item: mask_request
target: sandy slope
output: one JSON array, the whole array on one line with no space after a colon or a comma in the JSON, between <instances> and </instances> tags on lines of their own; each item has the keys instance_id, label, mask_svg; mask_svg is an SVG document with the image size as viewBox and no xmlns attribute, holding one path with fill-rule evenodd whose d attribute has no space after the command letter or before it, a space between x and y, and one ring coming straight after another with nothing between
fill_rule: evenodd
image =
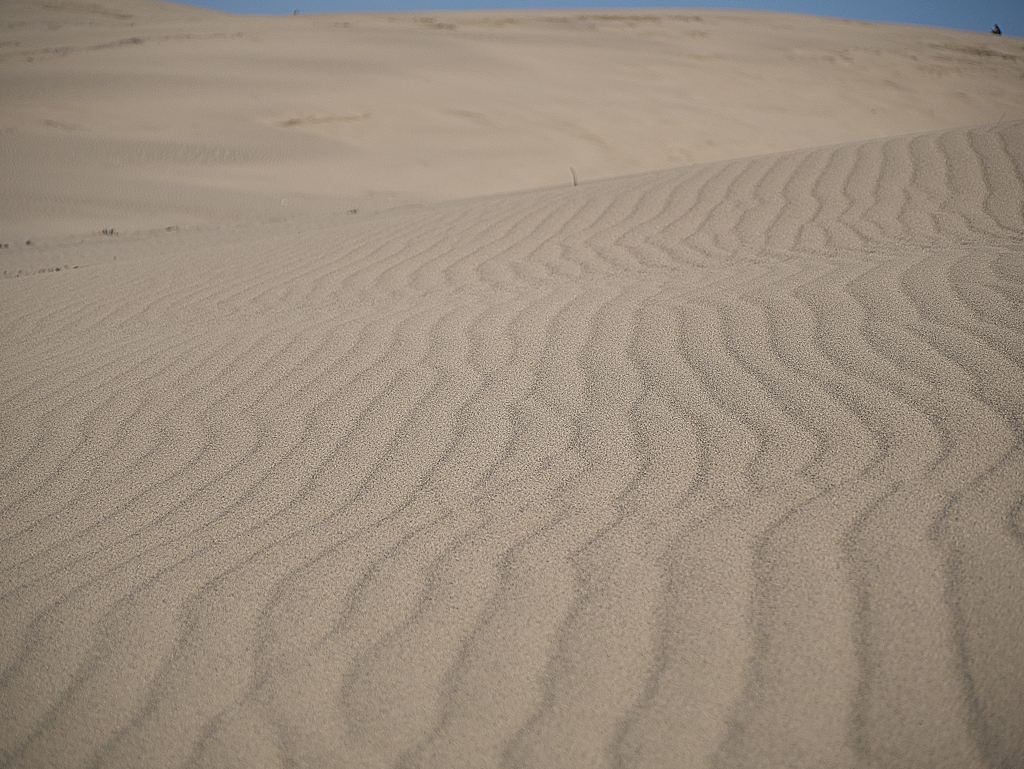
<instances>
[{"instance_id":1,"label":"sandy slope","mask_svg":"<svg viewBox=\"0 0 1024 769\"><path fill-rule=\"evenodd\" d=\"M720 161L550 189L352 215L325 207L279 221L242 216L252 198L228 188L220 224L50 239L0 255L0 766L613 767L1019 767L1024 755L1024 121ZM108 210L127 216L128 194ZM154 9L177 24L179 8Z\"/></svg>"},{"instance_id":2,"label":"sandy slope","mask_svg":"<svg viewBox=\"0 0 1024 769\"><path fill-rule=\"evenodd\" d=\"M1022 550L1024 362L1024 123L723 163L311 228L266 227L214 243L202 232L107 241L106 262L3 281L3 733L5 763L12 766L144 765L467 766L1018 766L1024 758L1024 560Z\"/></svg>"}]
</instances>

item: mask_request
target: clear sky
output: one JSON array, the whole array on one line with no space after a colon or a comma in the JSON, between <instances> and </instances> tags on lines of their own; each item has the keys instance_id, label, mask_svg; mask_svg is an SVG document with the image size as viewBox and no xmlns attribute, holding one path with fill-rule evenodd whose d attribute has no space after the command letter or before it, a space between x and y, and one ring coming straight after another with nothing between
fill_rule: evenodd
<instances>
[{"instance_id":1,"label":"clear sky","mask_svg":"<svg viewBox=\"0 0 1024 769\"><path fill-rule=\"evenodd\" d=\"M295 9L303 13L346 12L379 12L533 8L623 8L684 7L750 9L810 14L868 21L880 21L943 27L987 33L997 22L1005 35L1024 37L1024 0L834 0L733 0L726 2L706 0L687 6L677 2L659 2L655 0L482 0L190 0L187 4L240 14L292 14Z\"/></svg>"}]
</instances>

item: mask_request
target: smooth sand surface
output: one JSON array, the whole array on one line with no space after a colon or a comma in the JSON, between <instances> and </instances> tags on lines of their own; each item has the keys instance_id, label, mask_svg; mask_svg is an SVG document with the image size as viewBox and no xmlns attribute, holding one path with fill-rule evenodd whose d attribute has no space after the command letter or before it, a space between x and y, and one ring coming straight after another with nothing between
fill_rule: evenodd
<instances>
[{"instance_id":1,"label":"smooth sand surface","mask_svg":"<svg viewBox=\"0 0 1024 769\"><path fill-rule=\"evenodd\" d=\"M657 11L627 20L526 12L498 25L485 14L244 19L153 2L4 4L0 201L0 359L0 765L7 767L1024 767L1024 127L1024 41L954 32L746 13Z\"/></svg>"},{"instance_id":2,"label":"smooth sand surface","mask_svg":"<svg viewBox=\"0 0 1024 769\"><path fill-rule=\"evenodd\" d=\"M277 18L237 17L175 5L134 0L83 2L1 0L0 22L0 236L13 244L52 236L324 214L489 195L571 183L571 167L583 181L732 158L1024 118L1024 40L934 29L767 14L700 11L438 13L433 15L336 15Z\"/></svg>"}]
</instances>

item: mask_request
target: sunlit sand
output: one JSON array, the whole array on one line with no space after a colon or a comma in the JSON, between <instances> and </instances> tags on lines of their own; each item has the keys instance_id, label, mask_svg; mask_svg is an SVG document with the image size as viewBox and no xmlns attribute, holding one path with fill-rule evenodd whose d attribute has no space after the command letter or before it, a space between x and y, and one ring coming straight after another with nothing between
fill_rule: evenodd
<instances>
[{"instance_id":1,"label":"sunlit sand","mask_svg":"<svg viewBox=\"0 0 1024 769\"><path fill-rule=\"evenodd\" d=\"M1024 40L967 33L766 14L680 10L243 18L150 1L6 3L0 53L0 268L0 764L12 767L991 767L1024 764Z\"/></svg>"}]
</instances>

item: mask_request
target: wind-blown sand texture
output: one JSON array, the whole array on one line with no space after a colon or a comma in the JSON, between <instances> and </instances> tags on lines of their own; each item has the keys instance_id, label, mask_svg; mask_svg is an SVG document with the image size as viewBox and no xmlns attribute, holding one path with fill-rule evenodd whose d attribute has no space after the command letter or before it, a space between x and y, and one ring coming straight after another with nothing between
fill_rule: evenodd
<instances>
[{"instance_id":1,"label":"wind-blown sand texture","mask_svg":"<svg viewBox=\"0 0 1024 769\"><path fill-rule=\"evenodd\" d=\"M65 234L0 253L0 441L0 763L4 766L415 767L1021 767L1024 755L1024 122L1015 121L712 162L554 188L377 211L228 221L167 231L119 227L119 236ZM132 220L131 192L106 217ZM3 135L16 150L27 128ZM44 169L38 189L60 184Z\"/></svg>"}]
</instances>

